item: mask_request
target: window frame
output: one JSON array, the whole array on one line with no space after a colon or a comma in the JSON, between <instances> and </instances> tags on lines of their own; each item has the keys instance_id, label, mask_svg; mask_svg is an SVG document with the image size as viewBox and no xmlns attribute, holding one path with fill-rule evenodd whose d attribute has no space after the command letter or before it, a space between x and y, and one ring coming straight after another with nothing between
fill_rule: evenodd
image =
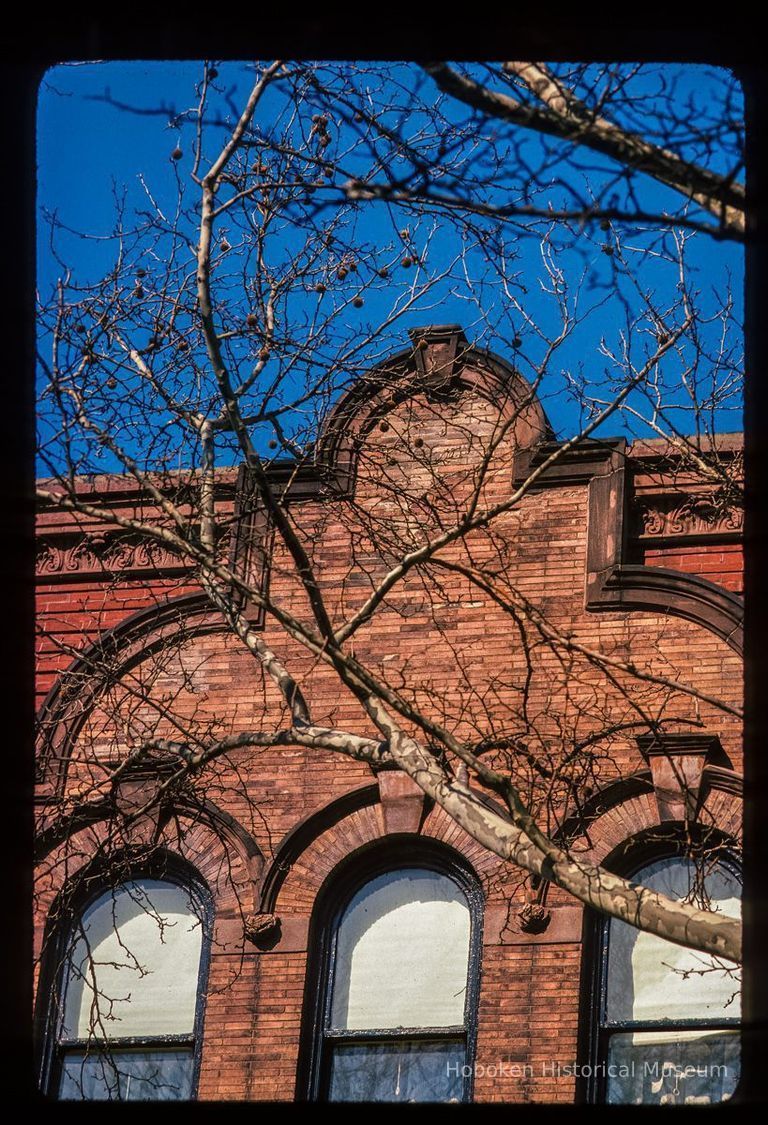
<instances>
[{"instance_id":1,"label":"window frame","mask_svg":"<svg viewBox=\"0 0 768 1125\"><path fill-rule=\"evenodd\" d=\"M297 1076L297 1098L312 1102L327 1103L334 1046L361 1043L385 1045L399 1042L463 1042L462 1104L472 1101L477 1032L477 1017L482 957L482 928L485 899L477 876L463 857L446 845L419 837L404 836L361 849L334 870L318 893L311 920L299 1068ZM351 1029L338 1031L328 1026L336 970L336 947L341 920L353 897L365 886L379 876L409 869L429 870L451 879L466 896L470 914L470 927L464 1024L450 1027Z\"/></svg>"},{"instance_id":2,"label":"window frame","mask_svg":"<svg viewBox=\"0 0 768 1125\"><path fill-rule=\"evenodd\" d=\"M62 1100L59 1093L65 1057L79 1052L104 1053L142 1048L148 1050L190 1049L192 1057L191 1091L189 1100L194 1100L198 1089L214 917L213 899L207 884L192 866L172 853L163 851L144 861L130 857L92 867L75 877L59 896L50 913L45 936L35 1020L39 1060L39 1088L51 1100ZM60 1032L62 1005L66 997L68 953L74 928L87 910L102 896L141 879L159 881L178 886L187 894L202 926L200 961L198 970L193 1029L191 1033L142 1036L62 1038ZM76 1101L121 1101L125 1099L82 1099Z\"/></svg>"},{"instance_id":3,"label":"window frame","mask_svg":"<svg viewBox=\"0 0 768 1125\"><path fill-rule=\"evenodd\" d=\"M623 1033L662 1030L678 1031L695 1030L724 1030L740 1028L743 1023L742 1017L726 1017L718 1019L638 1020L608 1021L606 1017L609 968L610 928L613 918L585 910L585 921L588 925L584 943L584 963L587 968L582 984L582 1011L587 1011L587 1018L580 1021L580 1048L578 1053L581 1063L577 1085L577 1101L582 1104L606 1105L608 1076L605 1072L611 1036ZM654 863L668 859L697 860L696 848L687 847L676 830L663 837L657 829L650 839L644 838L625 843L618 851L621 859L617 862L606 861L605 867L632 879ZM722 835L710 833L706 846L716 853L716 864L738 879L743 889L743 869L737 858L733 844ZM736 1096L741 1078L741 1073L737 1082Z\"/></svg>"}]
</instances>

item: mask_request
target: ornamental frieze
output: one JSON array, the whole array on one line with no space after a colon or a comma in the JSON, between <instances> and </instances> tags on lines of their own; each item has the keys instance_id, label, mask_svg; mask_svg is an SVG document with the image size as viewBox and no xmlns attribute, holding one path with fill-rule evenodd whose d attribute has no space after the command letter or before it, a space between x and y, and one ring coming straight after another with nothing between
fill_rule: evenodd
<instances>
[{"instance_id":1,"label":"ornamental frieze","mask_svg":"<svg viewBox=\"0 0 768 1125\"><path fill-rule=\"evenodd\" d=\"M737 505L719 506L706 494L681 496L677 493L651 495L635 498L633 502L633 514L634 534L639 538L685 538L695 536L721 536L736 537L743 531L743 509Z\"/></svg>"},{"instance_id":2,"label":"ornamental frieze","mask_svg":"<svg viewBox=\"0 0 768 1125\"><path fill-rule=\"evenodd\" d=\"M152 540L142 540L120 533L91 535L59 535L37 541L36 574L39 580L57 579L90 575L102 577L115 574L125 575L134 572L182 572L189 568L189 562L181 558L162 543Z\"/></svg>"}]
</instances>

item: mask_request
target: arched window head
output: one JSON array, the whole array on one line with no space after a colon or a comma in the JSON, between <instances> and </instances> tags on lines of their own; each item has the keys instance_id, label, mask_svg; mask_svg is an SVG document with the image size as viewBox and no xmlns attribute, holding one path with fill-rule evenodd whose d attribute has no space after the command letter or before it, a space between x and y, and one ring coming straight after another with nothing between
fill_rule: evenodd
<instances>
[{"instance_id":1,"label":"arched window head","mask_svg":"<svg viewBox=\"0 0 768 1125\"><path fill-rule=\"evenodd\" d=\"M335 910L329 914L320 941L324 948L315 1017L319 1024L310 1096L330 1101L445 1102L469 1100L477 981L473 953L478 939L477 894L464 876L416 863L406 866L391 866L376 873L361 874L336 895Z\"/></svg>"},{"instance_id":2,"label":"arched window head","mask_svg":"<svg viewBox=\"0 0 768 1125\"><path fill-rule=\"evenodd\" d=\"M64 940L55 1036L56 1048L51 1077L52 1092L61 1099L92 1100L174 1100L191 1098L194 1094L196 1045L199 1039L201 967L206 950L205 911L189 887L165 879L137 877L100 893L78 913Z\"/></svg>"},{"instance_id":3,"label":"arched window head","mask_svg":"<svg viewBox=\"0 0 768 1125\"><path fill-rule=\"evenodd\" d=\"M740 1042L739 1038L740 996L738 971L725 963L612 919L603 924L598 1061L599 1091L606 1102L625 1104L712 1104L732 1097L739 1077ZM704 864L679 855L657 859L633 873L634 881L674 899L734 917L740 916L741 885L735 870L723 864Z\"/></svg>"}]
</instances>

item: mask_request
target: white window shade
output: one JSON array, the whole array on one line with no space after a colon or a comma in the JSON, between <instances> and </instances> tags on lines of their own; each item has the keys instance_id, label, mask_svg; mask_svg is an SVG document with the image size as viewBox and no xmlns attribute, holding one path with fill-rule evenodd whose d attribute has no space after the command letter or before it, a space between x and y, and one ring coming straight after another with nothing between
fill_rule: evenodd
<instances>
[{"instance_id":1,"label":"white window shade","mask_svg":"<svg viewBox=\"0 0 768 1125\"><path fill-rule=\"evenodd\" d=\"M608 981L606 1015L610 1022L628 1021L738 1018L740 1014L739 983L733 973L717 966L711 957L638 930L613 919L610 924ZM637 882L677 900L684 900L701 907L705 904L701 897L691 893L697 878L695 864L681 858L663 860L651 865L634 877ZM740 917L740 885L735 877L720 866L709 872L705 878L706 908L733 917Z\"/></svg>"},{"instance_id":2,"label":"white window shade","mask_svg":"<svg viewBox=\"0 0 768 1125\"><path fill-rule=\"evenodd\" d=\"M375 878L356 894L345 911L338 930L332 1000L331 1026L348 1030L444 1027L464 1024L471 922L469 905L463 892L450 878L425 869L402 869Z\"/></svg>"},{"instance_id":3,"label":"white window shade","mask_svg":"<svg viewBox=\"0 0 768 1125\"><path fill-rule=\"evenodd\" d=\"M173 883L140 878L101 895L82 915L80 928L73 933L73 943L68 959L61 1039L105 1039L193 1034L203 927L186 890Z\"/></svg>"}]
</instances>

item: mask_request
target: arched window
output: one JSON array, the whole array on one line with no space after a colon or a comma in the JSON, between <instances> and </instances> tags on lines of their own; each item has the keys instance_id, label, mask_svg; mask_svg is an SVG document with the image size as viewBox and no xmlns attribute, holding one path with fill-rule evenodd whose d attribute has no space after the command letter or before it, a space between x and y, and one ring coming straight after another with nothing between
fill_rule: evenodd
<instances>
[{"instance_id":1,"label":"arched window","mask_svg":"<svg viewBox=\"0 0 768 1125\"><path fill-rule=\"evenodd\" d=\"M318 987L310 986L312 1017L315 1021L309 1097L332 1101L462 1102L470 1099L477 984L477 952L479 937L479 889L467 873L440 863L432 852L399 864L391 852L387 866L360 870L327 897L319 941Z\"/></svg>"},{"instance_id":2,"label":"arched window","mask_svg":"<svg viewBox=\"0 0 768 1125\"><path fill-rule=\"evenodd\" d=\"M618 1104L711 1104L731 1098L739 1076L740 1040L738 1030L740 1011L739 979L733 966L644 932L612 918L601 923L598 1006L593 1099ZM665 856L643 866L632 875L633 880L670 897L732 916L740 916L741 885L736 869L722 863L701 864L678 854Z\"/></svg>"},{"instance_id":3,"label":"arched window","mask_svg":"<svg viewBox=\"0 0 768 1125\"><path fill-rule=\"evenodd\" d=\"M48 1093L64 1100L176 1100L194 1097L202 1005L202 989L207 949L208 914L198 889L169 879L136 876L94 896L75 913L59 947L60 970L56 984L57 1002L48 1022L54 1048L48 1052Z\"/></svg>"}]
</instances>

